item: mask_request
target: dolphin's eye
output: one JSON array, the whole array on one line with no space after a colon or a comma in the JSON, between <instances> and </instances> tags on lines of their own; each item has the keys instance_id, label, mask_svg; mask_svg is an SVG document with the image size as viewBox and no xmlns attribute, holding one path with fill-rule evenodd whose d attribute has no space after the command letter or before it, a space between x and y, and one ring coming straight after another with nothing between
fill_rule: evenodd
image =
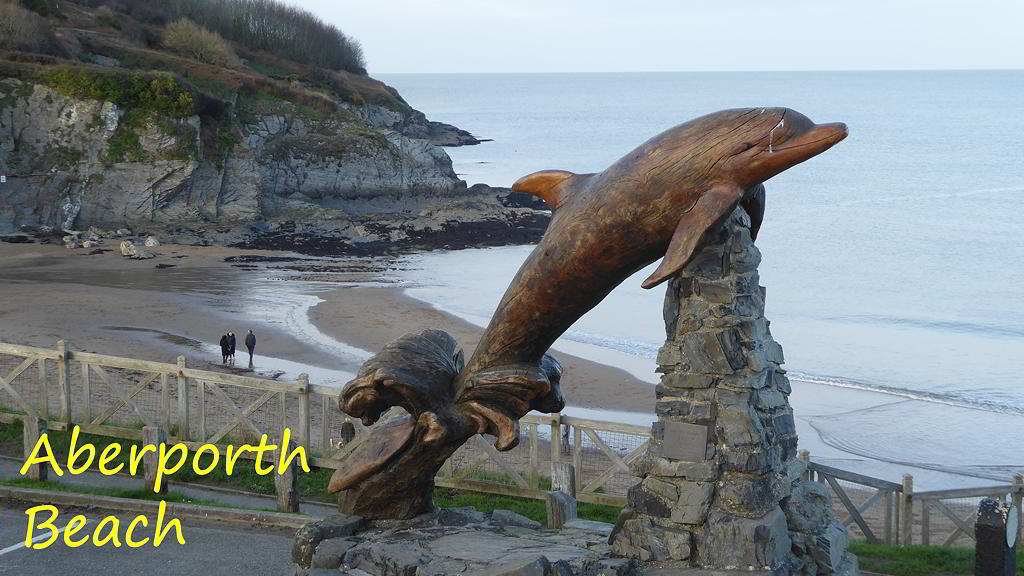
<instances>
[{"instance_id":1,"label":"dolphin's eye","mask_svg":"<svg viewBox=\"0 0 1024 576\"><path fill-rule=\"evenodd\" d=\"M755 144L747 142L749 143L744 143L741 152L744 152L754 147L754 145Z\"/></svg>"}]
</instances>

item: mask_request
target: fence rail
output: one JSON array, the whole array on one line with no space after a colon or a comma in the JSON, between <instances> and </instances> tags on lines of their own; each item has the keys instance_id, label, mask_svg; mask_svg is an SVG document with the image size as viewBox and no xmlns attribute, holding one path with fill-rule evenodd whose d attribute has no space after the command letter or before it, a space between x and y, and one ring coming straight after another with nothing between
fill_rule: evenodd
<instances>
[{"instance_id":1,"label":"fence rail","mask_svg":"<svg viewBox=\"0 0 1024 576\"><path fill-rule=\"evenodd\" d=\"M900 497L903 485L812 462L807 451L802 451L799 456L808 461L808 479L817 481L827 485L832 491L834 505L836 500L842 505L838 515L843 526L849 528L851 524L855 526L866 541L870 543L894 544L899 533L900 517Z\"/></svg>"},{"instance_id":2,"label":"fence rail","mask_svg":"<svg viewBox=\"0 0 1024 576\"><path fill-rule=\"evenodd\" d=\"M307 448L314 466L336 469L344 465L344 458L368 437L367 428L350 420L336 408L337 388L310 384L305 373L288 382L189 368L183 356L173 364L74 351L62 340L52 349L0 343L0 421L13 422L29 415L47 421L50 430L66 430L78 424L87 433L141 441L143 426L158 426L168 432L169 440L195 447L205 443L220 444L256 441L263 434L279 439L287 427L298 445ZM579 501L615 506L625 505L626 490L636 482L629 467L646 451L650 438L650 427L554 415L529 415L521 419L522 442L510 452L499 452L480 435L473 438L447 461L437 478L438 486L540 499L553 487L552 470L571 463ZM1011 499L1021 511L1024 477L1017 475L1012 483L987 487L914 493L912 476L899 484L810 461L809 453L800 453L808 464L805 478L829 487L836 517L855 536L873 543L950 545L972 537L978 499L985 497Z\"/></svg>"}]
</instances>

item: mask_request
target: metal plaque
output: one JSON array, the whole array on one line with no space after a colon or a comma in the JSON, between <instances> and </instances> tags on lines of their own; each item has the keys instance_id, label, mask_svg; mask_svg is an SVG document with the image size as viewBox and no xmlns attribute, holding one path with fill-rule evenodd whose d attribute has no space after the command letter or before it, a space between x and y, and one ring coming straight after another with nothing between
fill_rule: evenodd
<instances>
[{"instance_id":1,"label":"metal plaque","mask_svg":"<svg viewBox=\"0 0 1024 576\"><path fill-rule=\"evenodd\" d=\"M706 426L680 422L664 422L664 432L663 453L666 458L677 460L695 462L704 462L705 458L708 434Z\"/></svg>"}]
</instances>

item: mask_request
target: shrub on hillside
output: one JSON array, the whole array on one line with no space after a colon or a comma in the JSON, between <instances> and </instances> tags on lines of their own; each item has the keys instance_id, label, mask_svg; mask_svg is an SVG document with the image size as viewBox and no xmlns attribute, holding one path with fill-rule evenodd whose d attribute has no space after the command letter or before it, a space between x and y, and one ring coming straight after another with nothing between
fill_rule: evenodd
<instances>
[{"instance_id":1,"label":"shrub on hillside","mask_svg":"<svg viewBox=\"0 0 1024 576\"><path fill-rule=\"evenodd\" d=\"M220 35L204 28L185 18L180 18L166 25L164 32L164 44L169 48L185 56L210 64L227 67L232 67L238 65L238 59L231 47Z\"/></svg>"},{"instance_id":2,"label":"shrub on hillside","mask_svg":"<svg viewBox=\"0 0 1024 576\"><path fill-rule=\"evenodd\" d=\"M0 0L0 49L14 50L32 52L46 51L50 44L51 32L45 20L37 14L15 3Z\"/></svg>"}]
</instances>

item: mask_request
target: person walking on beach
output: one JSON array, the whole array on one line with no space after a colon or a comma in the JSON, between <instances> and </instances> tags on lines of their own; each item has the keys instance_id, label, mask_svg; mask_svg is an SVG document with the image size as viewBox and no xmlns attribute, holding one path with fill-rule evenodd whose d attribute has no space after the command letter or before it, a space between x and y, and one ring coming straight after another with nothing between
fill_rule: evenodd
<instances>
[{"instance_id":1,"label":"person walking on beach","mask_svg":"<svg viewBox=\"0 0 1024 576\"><path fill-rule=\"evenodd\" d=\"M230 343L229 339L228 334L223 334L220 339L220 346L222 353L222 363L226 364L228 360L230 349Z\"/></svg>"},{"instance_id":2,"label":"person walking on beach","mask_svg":"<svg viewBox=\"0 0 1024 576\"><path fill-rule=\"evenodd\" d=\"M236 338L233 332L228 332L229 358L232 364L234 363L236 347Z\"/></svg>"},{"instance_id":3,"label":"person walking on beach","mask_svg":"<svg viewBox=\"0 0 1024 576\"><path fill-rule=\"evenodd\" d=\"M244 341L246 347L248 351L249 357L249 364L251 368L253 361L254 350L256 343L256 338L252 330L250 329L247 334Z\"/></svg>"}]
</instances>

